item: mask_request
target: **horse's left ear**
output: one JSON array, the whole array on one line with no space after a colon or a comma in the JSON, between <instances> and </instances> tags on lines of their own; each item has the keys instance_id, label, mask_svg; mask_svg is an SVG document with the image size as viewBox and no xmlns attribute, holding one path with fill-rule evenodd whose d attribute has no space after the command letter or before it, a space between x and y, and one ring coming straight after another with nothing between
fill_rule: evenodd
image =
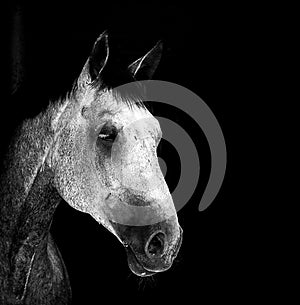
<instances>
[{"instance_id":1,"label":"horse's left ear","mask_svg":"<svg viewBox=\"0 0 300 305\"><path fill-rule=\"evenodd\" d=\"M105 30L97 39L94 45L90 55L85 64L79 77L77 82L80 87L85 87L86 84L89 84L99 79L99 76L106 65L108 60L109 52L108 39L108 35Z\"/></svg>"},{"instance_id":2,"label":"horse's left ear","mask_svg":"<svg viewBox=\"0 0 300 305\"><path fill-rule=\"evenodd\" d=\"M105 66L108 60L109 52L108 39L108 35L106 31L104 31L97 39L95 43L94 44L92 51L89 58L89 73L92 81L93 81L98 77Z\"/></svg>"},{"instance_id":3,"label":"horse's left ear","mask_svg":"<svg viewBox=\"0 0 300 305\"><path fill-rule=\"evenodd\" d=\"M159 63L161 58L163 45L161 41L159 41L146 55L133 62L133 63L128 66L128 68L133 77L137 80L144 80L151 79Z\"/></svg>"}]
</instances>

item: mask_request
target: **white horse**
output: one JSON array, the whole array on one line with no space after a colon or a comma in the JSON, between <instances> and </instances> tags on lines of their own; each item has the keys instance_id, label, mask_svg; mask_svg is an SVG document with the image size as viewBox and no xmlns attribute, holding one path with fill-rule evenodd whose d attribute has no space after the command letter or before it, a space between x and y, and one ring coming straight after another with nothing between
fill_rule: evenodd
<instances>
[{"instance_id":1,"label":"white horse","mask_svg":"<svg viewBox=\"0 0 300 305\"><path fill-rule=\"evenodd\" d=\"M109 55L108 34L103 32L96 41L89 57L71 91L65 99L52 104L35 118L24 122L17 133L9 149L8 158L5 164L6 169L1 178L0 211L0 304L70 304L71 290L66 269L59 252L49 232L53 215L61 198L76 209L89 214L113 233L127 250L129 267L137 276L148 276L169 269L179 249L182 238L182 231L178 223L176 212L171 196L159 166L156 151L161 135L159 123L144 106L142 99L143 93L138 84L134 84L133 91L127 92L115 86L118 82L123 83L151 77L159 63L162 47L160 42L144 56L130 65L126 71L117 71Z\"/></svg>"}]
</instances>

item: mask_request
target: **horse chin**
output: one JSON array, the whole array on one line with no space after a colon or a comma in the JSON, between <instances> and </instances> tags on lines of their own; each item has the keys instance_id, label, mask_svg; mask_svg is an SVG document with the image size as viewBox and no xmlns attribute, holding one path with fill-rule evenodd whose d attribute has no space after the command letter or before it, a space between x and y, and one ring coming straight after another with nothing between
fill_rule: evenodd
<instances>
[{"instance_id":1,"label":"horse chin","mask_svg":"<svg viewBox=\"0 0 300 305\"><path fill-rule=\"evenodd\" d=\"M139 262L129 245L126 249L127 255L128 265L131 271L136 275L141 277L145 277L154 275L156 272L148 270Z\"/></svg>"}]
</instances>

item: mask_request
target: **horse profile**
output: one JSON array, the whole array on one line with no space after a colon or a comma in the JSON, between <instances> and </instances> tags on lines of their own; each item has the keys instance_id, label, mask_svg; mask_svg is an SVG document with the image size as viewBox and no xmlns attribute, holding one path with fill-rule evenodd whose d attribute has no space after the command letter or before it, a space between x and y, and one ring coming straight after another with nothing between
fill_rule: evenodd
<instances>
[{"instance_id":1,"label":"horse profile","mask_svg":"<svg viewBox=\"0 0 300 305\"><path fill-rule=\"evenodd\" d=\"M109 54L108 36L105 31L97 39L90 55L72 89L66 97L50 105L35 118L24 121L18 130L9 147L0 183L0 304L71 304L71 290L68 275L61 256L50 234L50 227L55 210L62 199L75 209L89 214L118 238L126 249L130 271L139 276L147 276L167 270L171 265L181 245L182 231L178 223L176 212L171 196L159 166L156 151L161 135L159 123L146 108L142 100L142 89L138 84L134 93L117 89L119 84L151 78L160 60L162 47L160 42L144 56L134 62L124 71L117 71ZM158 221L148 221L152 217ZM146 218L146 223L140 220Z\"/></svg>"}]
</instances>

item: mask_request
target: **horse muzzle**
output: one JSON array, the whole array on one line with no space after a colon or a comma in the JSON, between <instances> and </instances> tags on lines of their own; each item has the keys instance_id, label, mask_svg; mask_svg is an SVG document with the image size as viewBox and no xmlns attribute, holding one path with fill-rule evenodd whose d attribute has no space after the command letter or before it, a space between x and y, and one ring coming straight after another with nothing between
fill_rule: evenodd
<instances>
[{"instance_id":1,"label":"horse muzzle","mask_svg":"<svg viewBox=\"0 0 300 305\"><path fill-rule=\"evenodd\" d=\"M168 270L172 265L174 259L177 255L181 245L183 232L176 219L170 219L153 225L143 226L129 226L111 222L118 236L122 242L126 250L128 263L130 269L135 275L143 277L150 276L156 273Z\"/></svg>"},{"instance_id":2,"label":"horse muzzle","mask_svg":"<svg viewBox=\"0 0 300 305\"><path fill-rule=\"evenodd\" d=\"M167 248L161 243L163 243L160 236L154 236L145 248L145 252L150 261L145 261L145 259L141 260L137 258L137 256L131 246L125 244L126 252L127 252L128 264L131 271L138 276L144 277L154 275L154 274L168 270L172 265L174 259L177 255L181 245L182 241L182 230L180 227L180 234L176 243L176 244L166 251L163 251ZM161 234L160 232L156 234Z\"/></svg>"}]
</instances>

